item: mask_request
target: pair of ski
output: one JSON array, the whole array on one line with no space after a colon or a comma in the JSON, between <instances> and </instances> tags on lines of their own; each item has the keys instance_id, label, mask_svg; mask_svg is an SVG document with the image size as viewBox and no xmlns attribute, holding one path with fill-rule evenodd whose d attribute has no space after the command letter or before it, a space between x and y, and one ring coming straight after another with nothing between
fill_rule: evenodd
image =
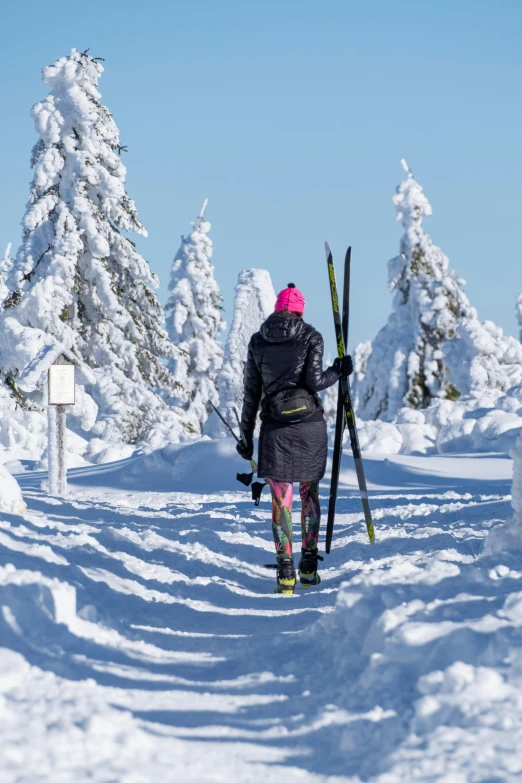
<instances>
[{"instance_id":1,"label":"pair of ski","mask_svg":"<svg viewBox=\"0 0 522 783\"><path fill-rule=\"evenodd\" d=\"M332 541L341 462L344 430L347 426L353 456L367 530L370 542L375 543L375 536L364 470L360 450L348 378L340 378L339 386L332 466L332 470L326 533L325 551L329 555ZM335 271L332 253L328 243L325 244L328 271L338 356L341 360L346 354L348 338L350 285L351 247L347 251L345 260L343 290L342 319L340 311Z\"/></svg>"}]
</instances>

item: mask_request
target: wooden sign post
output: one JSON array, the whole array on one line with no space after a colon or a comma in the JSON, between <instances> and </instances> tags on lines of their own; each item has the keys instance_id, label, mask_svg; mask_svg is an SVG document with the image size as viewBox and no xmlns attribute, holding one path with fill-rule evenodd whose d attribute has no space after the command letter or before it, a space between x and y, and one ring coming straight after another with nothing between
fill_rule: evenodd
<instances>
[{"instance_id":1,"label":"wooden sign post","mask_svg":"<svg viewBox=\"0 0 522 783\"><path fill-rule=\"evenodd\" d=\"M76 372L80 384L92 386L97 383L95 375L76 353L62 343L47 335L39 351L22 370L17 382L17 387L28 395L42 390L43 404L47 403L48 413L48 488L49 494L58 495L65 495L67 491L66 470L66 407L75 404L75 394Z\"/></svg>"},{"instance_id":2,"label":"wooden sign post","mask_svg":"<svg viewBox=\"0 0 522 783\"><path fill-rule=\"evenodd\" d=\"M75 404L75 366L62 356L58 356L48 370L48 458L49 494L63 496L67 493L66 449L66 406Z\"/></svg>"}]
</instances>

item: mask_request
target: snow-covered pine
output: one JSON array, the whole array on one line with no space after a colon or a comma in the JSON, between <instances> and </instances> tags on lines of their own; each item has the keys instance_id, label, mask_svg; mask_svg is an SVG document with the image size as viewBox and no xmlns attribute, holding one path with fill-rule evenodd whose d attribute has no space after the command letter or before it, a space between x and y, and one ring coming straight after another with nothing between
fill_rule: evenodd
<instances>
[{"instance_id":1,"label":"snow-covered pine","mask_svg":"<svg viewBox=\"0 0 522 783\"><path fill-rule=\"evenodd\" d=\"M208 415L209 403L218 404L217 377L223 361L223 350L218 338L225 325L222 315L222 301L211 261L213 246L208 234L212 225L204 219L208 198L204 203L199 215L192 225L192 230L186 238L182 236L180 247L173 261L169 289L170 297L166 306L168 333L173 344L178 350L168 364L176 383L176 390L170 397L170 401L184 410L192 426L202 433Z\"/></svg>"},{"instance_id":2,"label":"snow-covered pine","mask_svg":"<svg viewBox=\"0 0 522 783\"><path fill-rule=\"evenodd\" d=\"M218 376L218 383L220 411L232 425L236 426L235 410L241 413L243 398L244 364L246 363L248 346L251 337L274 310L276 295L268 271L261 269L249 269L240 272L235 289L232 322L225 346L223 363ZM228 434L224 426L217 416L211 414L204 431L213 437Z\"/></svg>"},{"instance_id":3,"label":"snow-covered pine","mask_svg":"<svg viewBox=\"0 0 522 783\"><path fill-rule=\"evenodd\" d=\"M7 278L12 268L14 262L11 256L11 251L12 243L8 243L3 258L0 262L0 311L3 306L3 304L9 293L7 285Z\"/></svg>"},{"instance_id":4,"label":"snow-covered pine","mask_svg":"<svg viewBox=\"0 0 522 783\"><path fill-rule=\"evenodd\" d=\"M476 317L462 320L457 329L457 337L447 340L443 347L443 359L448 381L461 392L457 399L435 397L427 408L422 410L405 407L399 409L391 422L368 420L359 422L360 448L382 452L410 454L436 451L440 453L485 451L510 452L522 427L522 346L518 340L503 333L501 329L490 321L480 322Z\"/></svg>"},{"instance_id":5,"label":"snow-covered pine","mask_svg":"<svg viewBox=\"0 0 522 783\"><path fill-rule=\"evenodd\" d=\"M457 328L462 319L477 317L462 288L464 282L450 272L448 259L424 231L422 224L423 218L432 214L432 209L406 162L401 160L407 176L397 189L392 199L396 209L396 220L402 223L404 231L398 255L388 262L389 288L394 291L393 310L386 325L381 329L372 344L371 354L367 357L364 378L357 384L358 414L363 419L381 419L389 422L403 405L419 409L426 408L434 398L456 399L460 392L447 380L442 349L445 342L457 337Z\"/></svg>"},{"instance_id":6,"label":"snow-covered pine","mask_svg":"<svg viewBox=\"0 0 522 783\"><path fill-rule=\"evenodd\" d=\"M13 331L21 330L18 340L27 345L31 342L30 330L39 330L61 342L95 371L97 383L89 390L98 407L98 420L91 433L104 440L129 443L148 442L155 446L177 440L187 432L180 412L168 408L162 396L176 393L176 381L164 362L175 354L164 327L164 312L153 290L159 285L157 279L126 233L147 234L125 189L126 170L119 156L123 149L117 127L108 109L101 102L97 83L104 69L97 59L73 49L70 54L42 70L43 81L51 90L47 98L33 107L32 114L39 137L32 154L34 173L29 200L23 222L23 240L8 279L9 292L0 326L4 339L0 348L0 372L13 397L24 405L15 383L22 366Z\"/></svg>"},{"instance_id":7,"label":"snow-covered pine","mask_svg":"<svg viewBox=\"0 0 522 783\"><path fill-rule=\"evenodd\" d=\"M522 346L516 338L504 334L502 329L490 321L481 322L476 318L464 319L457 329L457 338L447 341L443 349L444 359L449 382L456 387L464 398L470 395L481 400L484 405L486 399L493 400L522 383Z\"/></svg>"}]
</instances>

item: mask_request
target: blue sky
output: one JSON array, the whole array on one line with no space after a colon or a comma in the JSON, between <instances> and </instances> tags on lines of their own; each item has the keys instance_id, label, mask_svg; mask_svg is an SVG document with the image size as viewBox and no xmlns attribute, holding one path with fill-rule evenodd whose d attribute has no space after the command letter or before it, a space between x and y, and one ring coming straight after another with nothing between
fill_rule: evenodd
<instances>
[{"instance_id":1,"label":"blue sky","mask_svg":"<svg viewBox=\"0 0 522 783\"><path fill-rule=\"evenodd\" d=\"M2 119L0 126L0 244L18 241L30 177L29 154L36 137L28 111L47 91L40 79L41 68L76 47L106 59L100 89L127 146L128 189L150 234L138 246L162 280L161 297L164 302L172 257L206 196L210 198L207 216L213 226L214 262L229 318L237 272L250 266L269 269L277 290L293 280L308 297L307 318L324 332L328 348L334 347L322 242L328 238L340 262L348 243L353 245L352 302L350 344L374 337L392 306L386 282L386 261L397 253L402 229L395 223L391 197L403 174L399 159L405 156L432 204L434 215L425 221L426 230L449 257L452 268L467 280L467 291L481 318L490 318L512 334L519 334L512 309L522 284L518 235L522 196L522 104L520 100L522 5L515 0L389 1L294 0L113 1L78 4L56 0L52 5L27 0L23 3L3 3L0 11Z\"/></svg>"}]
</instances>

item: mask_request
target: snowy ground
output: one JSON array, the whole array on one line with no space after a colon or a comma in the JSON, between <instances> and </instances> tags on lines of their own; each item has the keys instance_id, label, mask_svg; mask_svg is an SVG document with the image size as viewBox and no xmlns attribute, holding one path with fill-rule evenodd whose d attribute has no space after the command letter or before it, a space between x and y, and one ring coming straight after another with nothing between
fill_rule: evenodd
<instances>
[{"instance_id":1,"label":"snowy ground","mask_svg":"<svg viewBox=\"0 0 522 783\"><path fill-rule=\"evenodd\" d=\"M408 780L488 783L521 780L522 764L522 554L504 549L505 534L496 532L484 541L491 528L510 516L511 460L499 455L369 458L366 463L376 524L377 544L368 545L350 459L346 456L333 553L324 560L322 588L290 597L273 595L274 574L260 567L273 559L267 495L258 510L234 481L235 470L244 467L231 456L232 445L203 442L117 463L72 471L71 497L64 502L48 497L40 487L44 474L25 473L18 476L28 507L25 517L0 514L0 753L1 783L84 783L212 782L351 781L404 782ZM327 482L322 491L323 510L327 501Z\"/></svg>"}]
</instances>

